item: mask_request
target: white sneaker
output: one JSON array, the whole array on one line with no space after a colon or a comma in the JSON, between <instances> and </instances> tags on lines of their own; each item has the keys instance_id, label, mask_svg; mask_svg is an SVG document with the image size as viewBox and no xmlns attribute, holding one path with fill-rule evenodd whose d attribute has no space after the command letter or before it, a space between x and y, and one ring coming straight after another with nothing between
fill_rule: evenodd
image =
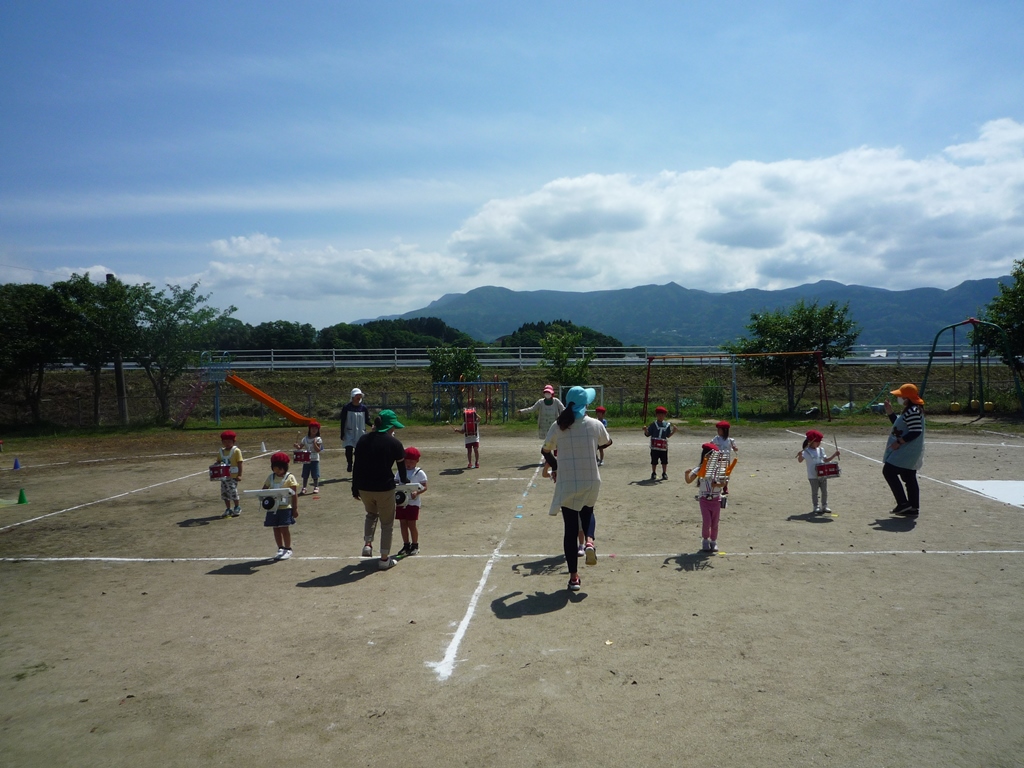
<instances>
[{"instance_id":1,"label":"white sneaker","mask_svg":"<svg viewBox=\"0 0 1024 768\"><path fill-rule=\"evenodd\" d=\"M372 546L370 543L366 543L362 549L362 557L372 557Z\"/></svg>"},{"instance_id":2,"label":"white sneaker","mask_svg":"<svg viewBox=\"0 0 1024 768\"><path fill-rule=\"evenodd\" d=\"M717 542L716 540L711 540L710 542L709 551L716 552L718 551L718 547Z\"/></svg>"},{"instance_id":3,"label":"white sneaker","mask_svg":"<svg viewBox=\"0 0 1024 768\"><path fill-rule=\"evenodd\" d=\"M592 544L590 544L585 547L585 561L587 566L593 566L597 564L596 547Z\"/></svg>"},{"instance_id":4,"label":"white sneaker","mask_svg":"<svg viewBox=\"0 0 1024 768\"><path fill-rule=\"evenodd\" d=\"M386 560L378 560L378 570L387 570L399 564L397 559L389 556Z\"/></svg>"},{"instance_id":5,"label":"white sneaker","mask_svg":"<svg viewBox=\"0 0 1024 768\"><path fill-rule=\"evenodd\" d=\"M710 551L711 549L710 539L704 538L702 541L701 551Z\"/></svg>"},{"instance_id":6,"label":"white sneaker","mask_svg":"<svg viewBox=\"0 0 1024 768\"><path fill-rule=\"evenodd\" d=\"M292 549L283 549L278 559L281 560L285 560L291 558L292 554Z\"/></svg>"},{"instance_id":7,"label":"white sneaker","mask_svg":"<svg viewBox=\"0 0 1024 768\"><path fill-rule=\"evenodd\" d=\"M831 514L832 510L827 506L826 506L822 508L821 512L827 514Z\"/></svg>"},{"instance_id":8,"label":"white sneaker","mask_svg":"<svg viewBox=\"0 0 1024 768\"><path fill-rule=\"evenodd\" d=\"M284 548L278 548L277 552L276 553L273 558L274 561L279 560L282 558L285 551Z\"/></svg>"}]
</instances>

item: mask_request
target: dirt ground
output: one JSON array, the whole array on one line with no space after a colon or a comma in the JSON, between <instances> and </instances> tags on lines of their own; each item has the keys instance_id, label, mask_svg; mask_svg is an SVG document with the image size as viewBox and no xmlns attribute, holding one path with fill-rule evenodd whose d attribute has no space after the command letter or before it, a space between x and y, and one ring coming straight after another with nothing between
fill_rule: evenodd
<instances>
[{"instance_id":1,"label":"dirt ground","mask_svg":"<svg viewBox=\"0 0 1024 768\"><path fill-rule=\"evenodd\" d=\"M273 536L251 500L238 519L220 519L219 488L205 472L219 444L215 435L169 433L137 442L122 438L21 442L1 454L0 499L15 499L23 487L29 504L0 506L0 764L8 766L408 765L429 766L630 766L700 764L738 766L1019 766L1024 754L1024 508L964 490L955 480L1024 480L1024 436L980 428L971 433L929 430L919 520L896 519L879 467L886 422L875 430L839 431L843 476L830 482L831 516L812 516L805 469L794 460L802 437L793 431L733 428L740 450L716 556L700 555L700 510L682 476L709 433L680 432L670 442L670 480L650 483L646 443L639 430L613 430L597 512L598 566L582 569L583 591L569 594L559 521L547 515L552 486L537 471L538 440L484 427L479 470L466 470L461 437L444 428L407 429L398 436L420 448L430 482L420 523L421 554L384 573L360 557L363 512L351 492L336 434L328 435L321 495L302 499L291 561L272 563ZM295 430L243 431L244 488L258 488L269 471L268 451L291 445Z\"/></svg>"}]
</instances>

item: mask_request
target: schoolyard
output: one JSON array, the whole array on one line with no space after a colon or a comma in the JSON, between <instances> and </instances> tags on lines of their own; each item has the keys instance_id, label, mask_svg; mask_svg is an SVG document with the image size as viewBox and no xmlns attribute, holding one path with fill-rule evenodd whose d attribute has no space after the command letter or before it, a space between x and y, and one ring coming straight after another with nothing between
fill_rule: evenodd
<instances>
[{"instance_id":1,"label":"schoolyard","mask_svg":"<svg viewBox=\"0 0 1024 768\"><path fill-rule=\"evenodd\" d=\"M421 553L382 573L361 556L363 511L352 496L335 427L327 431L320 497L303 497L290 561L273 563L274 541L255 502L246 499L239 519L220 519L219 485L206 476L218 444L216 432L22 441L0 455L0 585L0 764L12 766L403 765L430 766L641 766L654 765L1017 766L1024 752L1024 440L1020 425L929 430L918 520L890 518L892 501L879 464L888 423L881 416L877 428L836 429L843 476L830 482L831 515L812 515L805 469L794 460L803 438L799 430L733 427L740 450L716 555L699 554L699 508L682 476L713 432L682 431L670 440L670 480L651 483L646 442L638 428L613 429L597 514L598 566L582 569L583 590L570 595L561 547L561 519L548 516L551 482L540 477L536 437L483 426L480 469L466 470L462 439L447 427L405 429L397 436L421 449L429 482L420 523ZM246 457L242 489L258 488L269 471L268 452L292 445L295 429L244 429L238 441ZM29 504L12 505L23 488Z\"/></svg>"}]
</instances>

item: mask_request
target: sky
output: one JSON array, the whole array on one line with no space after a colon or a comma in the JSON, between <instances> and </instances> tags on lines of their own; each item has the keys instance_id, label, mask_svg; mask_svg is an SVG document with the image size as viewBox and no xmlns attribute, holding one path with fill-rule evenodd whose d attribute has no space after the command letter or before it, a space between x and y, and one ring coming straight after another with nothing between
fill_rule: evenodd
<instances>
[{"instance_id":1,"label":"sky","mask_svg":"<svg viewBox=\"0 0 1024 768\"><path fill-rule=\"evenodd\" d=\"M823 3L819 1L615 2L600 0L247 2L0 2L0 282L53 283L75 273L162 285L199 283L210 304L252 324L279 319L324 326L417 310L442 296L492 284L519 290L589 291L668 283L715 292L783 288L824 279L894 289L955 286L965 280L1006 275L1024 254L1024 74L1020 43L1024 6L1019 0Z\"/></svg>"}]
</instances>

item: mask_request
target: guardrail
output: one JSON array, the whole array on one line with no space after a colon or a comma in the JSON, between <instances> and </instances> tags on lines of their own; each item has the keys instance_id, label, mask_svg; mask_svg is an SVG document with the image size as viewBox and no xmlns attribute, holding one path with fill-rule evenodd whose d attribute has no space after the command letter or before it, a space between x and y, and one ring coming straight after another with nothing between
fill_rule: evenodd
<instances>
[{"instance_id":1,"label":"guardrail","mask_svg":"<svg viewBox=\"0 0 1024 768\"><path fill-rule=\"evenodd\" d=\"M213 356L217 361L228 360L233 370L271 370L349 368L425 368L430 366L428 348L380 348L370 349L225 350ZM666 365L731 365L726 352L715 346L632 346L628 347L597 347L592 367L646 365L649 356L664 355L688 355L687 359L667 361ZM856 347L848 358L829 360L830 364L859 365L926 364L931 348L930 344L881 347ZM538 366L544 358L540 347L479 347L474 350L482 368L526 368ZM974 357L969 347L936 347L933 365L951 365L955 360L968 361ZM138 369L139 365L125 362L125 369ZM62 367L72 368L76 366L68 364ZM581 347L577 354L584 354Z\"/></svg>"}]
</instances>

